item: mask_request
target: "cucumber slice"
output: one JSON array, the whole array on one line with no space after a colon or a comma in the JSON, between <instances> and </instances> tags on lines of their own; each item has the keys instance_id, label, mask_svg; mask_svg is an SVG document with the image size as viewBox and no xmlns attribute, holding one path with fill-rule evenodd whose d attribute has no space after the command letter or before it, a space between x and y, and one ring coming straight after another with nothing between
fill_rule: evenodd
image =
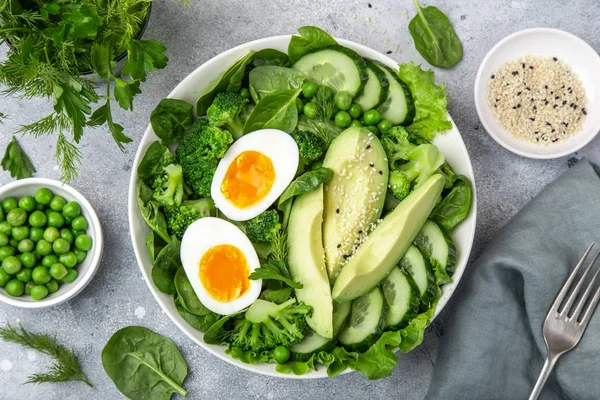
<instances>
[{"instance_id":1,"label":"cucumber slice","mask_svg":"<svg viewBox=\"0 0 600 400\"><path fill-rule=\"evenodd\" d=\"M351 310L351 301L343 302L339 303L333 300L333 333L334 339L340 331L345 327L349 317Z\"/></svg>"},{"instance_id":2,"label":"cucumber slice","mask_svg":"<svg viewBox=\"0 0 600 400\"><path fill-rule=\"evenodd\" d=\"M319 84L328 86L337 92L344 91L354 97L360 94L368 79L366 62L360 55L352 50L338 45L334 45L327 48L308 53L302 57L291 67L304 74L307 80Z\"/></svg>"},{"instance_id":3,"label":"cucumber slice","mask_svg":"<svg viewBox=\"0 0 600 400\"><path fill-rule=\"evenodd\" d=\"M415 115L415 109L411 93L407 86L397 75L397 73L388 67L376 61L374 61L385 75L389 82L389 92L387 98L379 107L381 118L391 121L393 125L407 125L411 123Z\"/></svg>"},{"instance_id":4,"label":"cucumber slice","mask_svg":"<svg viewBox=\"0 0 600 400\"><path fill-rule=\"evenodd\" d=\"M382 334L386 324L387 306L380 288L376 287L368 293L352 301L352 307L349 324L339 335L339 341L347 350L352 351L363 352L369 349L373 343L377 341Z\"/></svg>"},{"instance_id":5,"label":"cucumber slice","mask_svg":"<svg viewBox=\"0 0 600 400\"><path fill-rule=\"evenodd\" d=\"M419 305L420 297L418 289L413 279L401 269L396 267L390 273L381 283L385 299L388 306L388 311L386 319L386 327L392 330L398 330L407 326L410 321L417 314Z\"/></svg>"},{"instance_id":6,"label":"cucumber slice","mask_svg":"<svg viewBox=\"0 0 600 400\"><path fill-rule=\"evenodd\" d=\"M306 332L304 338L298 343L292 345L289 350L291 355L290 359L293 361L306 361L314 354L323 351L330 351L335 345L334 340L325 338L316 333L309 328Z\"/></svg>"},{"instance_id":7,"label":"cucumber slice","mask_svg":"<svg viewBox=\"0 0 600 400\"><path fill-rule=\"evenodd\" d=\"M436 223L431 220L427 220L422 229L417 236L414 243L424 256L428 258L432 265L436 265L446 272L449 277L453 275L456 265L456 248L451 237ZM435 282L438 284L443 284L448 282Z\"/></svg>"},{"instance_id":8,"label":"cucumber slice","mask_svg":"<svg viewBox=\"0 0 600 400\"><path fill-rule=\"evenodd\" d=\"M430 263L414 245L411 245L398 265L407 272L414 280L419 290L420 296L420 303L419 310L422 312L426 311L436 292L435 275Z\"/></svg>"},{"instance_id":9,"label":"cucumber slice","mask_svg":"<svg viewBox=\"0 0 600 400\"><path fill-rule=\"evenodd\" d=\"M384 72L371 61L366 59L367 65L367 70L368 80L362 93L355 101L361 108L362 113L375 108L384 103L388 96L389 90L389 82Z\"/></svg>"}]
</instances>

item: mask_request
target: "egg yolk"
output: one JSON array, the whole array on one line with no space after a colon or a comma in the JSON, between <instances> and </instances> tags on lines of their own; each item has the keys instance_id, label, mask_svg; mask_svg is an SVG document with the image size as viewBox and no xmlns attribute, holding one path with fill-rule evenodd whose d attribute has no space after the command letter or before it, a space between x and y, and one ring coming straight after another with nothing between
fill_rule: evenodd
<instances>
[{"instance_id":1,"label":"egg yolk","mask_svg":"<svg viewBox=\"0 0 600 400\"><path fill-rule=\"evenodd\" d=\"M249 288L249 281L248 277L250 274L247 260L243 252L238 248L232 245L225 244L213 247L205 252L200 261L199 275L202 285L210 296L216 300L222 302L229 302L238 298L245 294Z\"/></svg>"},{"instance_id":2,"label":"egg yolk","mask_svg":"<svg viewBox=\"0 0 600 400\"><path fill-rule=\"evenodd\" d=\"M221 191L225 198L238 208L247 208L256 204L268 194L272 187L275 177L275 170L271 159L258 151L246 151L241 153L233 160L228 169L221 185Z\"/></svg>"}]
</instances>

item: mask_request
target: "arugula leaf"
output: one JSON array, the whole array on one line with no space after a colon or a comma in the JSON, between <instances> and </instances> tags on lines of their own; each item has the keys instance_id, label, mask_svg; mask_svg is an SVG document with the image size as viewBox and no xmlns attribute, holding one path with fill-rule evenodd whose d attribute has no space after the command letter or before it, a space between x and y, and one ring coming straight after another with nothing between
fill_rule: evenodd
<instances>
[{"instance_id":1,"label":"arugula leaf","mask_svg":"<svg viewBox=\"0 0 600 400\"><path fill-rule=\"evenodd\" d=\"M146 73L154 70L154 68L162 69L167 65L168 59L164 54L166 50L166 46L159 42L151 40L143 40L133 39L130 43L127 50L127 60L123 67L123 76L129 75L133 80L146 81Z\"/></svg>"},{"instance_id":2,"label":"arugula leaf","mask_svg":"<svg viewBox=\"0 0 600 400\"><path fill-rule=\"evenodd\" d=\"M249 279L255 280L264 279L268 279L280 281L295 289L302 289L303 285L291 279L284 262L274 260L272 261L261 265L261 267L256 269L250 274Z\"/></svg>"},{"instance_id":3,"label":"arugula leaf","mask_svg":"<svg viewBox=\"0 0 600 400\"><path fill-rule=\"evenodd\" d=\"M288 53L289 61L292 65L297 61L305 54L311 51L325 48L331 45L337 44L337 42L326 32L314 26L304 26L297 29L301 36L293 35L288 46Z\"/></svg>"},{"instance_id":4,"label":"arugula leaf","mask_svg":"<svg viewBox=\"0 0 600 400\"><path fill-rule=\"evenodd\" d=\"M20 179L32 177L32 174L37 172L26 154L22 149L13 135L13 137L6 149L3 157L1 163L3 170L8 171L13 178Z\"/></svg>"}]
</instances>

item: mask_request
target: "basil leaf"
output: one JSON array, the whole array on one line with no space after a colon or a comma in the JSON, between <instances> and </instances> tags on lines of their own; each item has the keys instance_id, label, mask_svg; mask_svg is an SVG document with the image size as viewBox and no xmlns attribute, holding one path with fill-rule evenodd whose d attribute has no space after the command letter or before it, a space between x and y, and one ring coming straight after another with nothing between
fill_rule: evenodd
<instances>
[{"instance_id":1,"label":"basil leaf","mask_svg":"<svg viewBox=\"0 0 600 400\"><path fill-rule=\"evenodd\" d=\"M284 211L286 202L287 202L292 198L299 195L311 192L323 183L327 182L332 177L333 173L331 169L323 167L318 168L318 169L306 172L298 177L288 185L280 197L278 203L278 208L280 211Z\"/></svg>"},{"instance_id":2,"label":"basil leaf","mask_svg":"<svg viewBox=\"0 0 600 400\"><path fill-rule=\"evenodd\" d=\"M176 273L174 279L174 283L180 305L184 307L189 312L198 316L205 316L211 314L211 311L203 305L197 296L183 268L179 268Z\"/></svg>"},{"instance_id":3,"label":"basil leaf","mask_svg":"<svg viewBox=\"0 0 600 400\"><path fill-rule=\"evenodd\" d=\"M249 77L250 92L255 103L257 103L263 98L268 95L274 94L281 91L295 89L301 87L306 77L301 73L292 69L279 66L270 65L266 65L255 68L251 71Z\"/></svg>"},{"instance_id":4,"label":"basil leaf","mask_svg":"<svg viewBox=\"0 0 600 400\"><path fill-rule=\"evenodd\" d=\"M461 175L457 175L454 185L443 199L434 209L430 217L447 231L450 231L467 217L471 206L472 190L470 183L466 177Z\"/></svg>"},{"instance_id":5,"label":"basil leaf","mask_svg":"<svg viewBox=\"0 0 600 400\"><path fill-rule=\"evenodd\" d=\"M169 244L162 249L154 261L151 273L154 285L162 292L168 294L175 294L176 292L174 281L176 273L181 267L180 250L181 242L176 238L172 238Z\"/></svg>"},{"instance_id":6,"label":"basil leaf","mask_svg":"<svg viewBox=\"0 0 600 400\"><path fill-rule=\"evenodd\" d=\"M192 104L182 100L166 98L161 100L157 107L151 112L150 121L155 134L161 139L163 144L167 145L179 142L183 138L184 132L192 126L193 122L193 108Z\"/></svg>"},{"instance_id":7,"label":"basil leaf","mask_svg":"<svg viewBox=\"0 0 600 400\"><path fill-rule=\"evenodd\" d=\"M448 68L453 66L461 60L463 53L462 44L447 16L436 7L430 6L423 9L417 0L413 0L418 14L409 22L409 30L414 40L417 51L431 64L438 67Z\"/></svg>"},{"instance_id":8,"label":"basil leaf","mask_svg":"<svg viewBox=\"0 0 600 400\"><path fill-rule=\"evenodd\" d=\"M297 29L301 36L292 35L288 48L289 61L292 65L308 52L328 47L328 46L337 44L337 42L326 32L314 26L304 26Z\"/></svg>"},{"instance_id":9,"label":"basil leaf","mask_svg":"<svg viewBox=\"0 0 600 400\"><path fill-rule=\"evenodd\" d=\"M282 91L267 96L260 100L246 121L244 128L244 134L246 134L261 129L270 128L282 130L288 133L293 132L296 127L298 119L298 110L296 104L296 99L301 92L301 88Z\"/></svg>"},{"instance_id":10,"label":"basil leaf","mask_svg":"<svg viewBox=\"0 0 600 400\"><path fill-rule=\"evenodd\" d=\"M13 135L13 137L6 149L3 157L1 163L3 170L8 171L13 178L20 179L31 177L36 171L34 167L26 154L22 149Z\"/></svg>"}]
</instances>

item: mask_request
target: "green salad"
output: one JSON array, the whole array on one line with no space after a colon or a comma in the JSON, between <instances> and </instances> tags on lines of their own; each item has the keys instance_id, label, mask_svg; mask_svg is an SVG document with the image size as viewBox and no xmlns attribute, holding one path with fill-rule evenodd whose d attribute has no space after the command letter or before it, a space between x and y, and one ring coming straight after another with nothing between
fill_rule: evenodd
<instances>
[{"instance_id":1,"label":"green salad","mask_svg":"<svg viewBox=\"0 0 600 400\"><path fill-rule=\"evenodd\" d=\"M252 50L232 65L192 104L176 99L163 99L149 117L157 140L148 147L137 169L137 194L140 211L151 230L146 238L154 285L162 292L171 295L178 313L191 327L204 333L205 343L226 346L226 354L247 364L273 363L278 372L300 375L323 369L332 377L350 367L372 380L390 375L397 363L396 350L408 352L420 344L441 295L441 286L451 281L458 255L450 233L469 213L472 191L469 179L454 172L442 153L432 142L436 135L453 127L447 116L445 87L435 85L433 73L408 62L393 69L341 45L319 28L306 26L290 39L287 54L274 49Z\"/></svg>"}]
</instances>

